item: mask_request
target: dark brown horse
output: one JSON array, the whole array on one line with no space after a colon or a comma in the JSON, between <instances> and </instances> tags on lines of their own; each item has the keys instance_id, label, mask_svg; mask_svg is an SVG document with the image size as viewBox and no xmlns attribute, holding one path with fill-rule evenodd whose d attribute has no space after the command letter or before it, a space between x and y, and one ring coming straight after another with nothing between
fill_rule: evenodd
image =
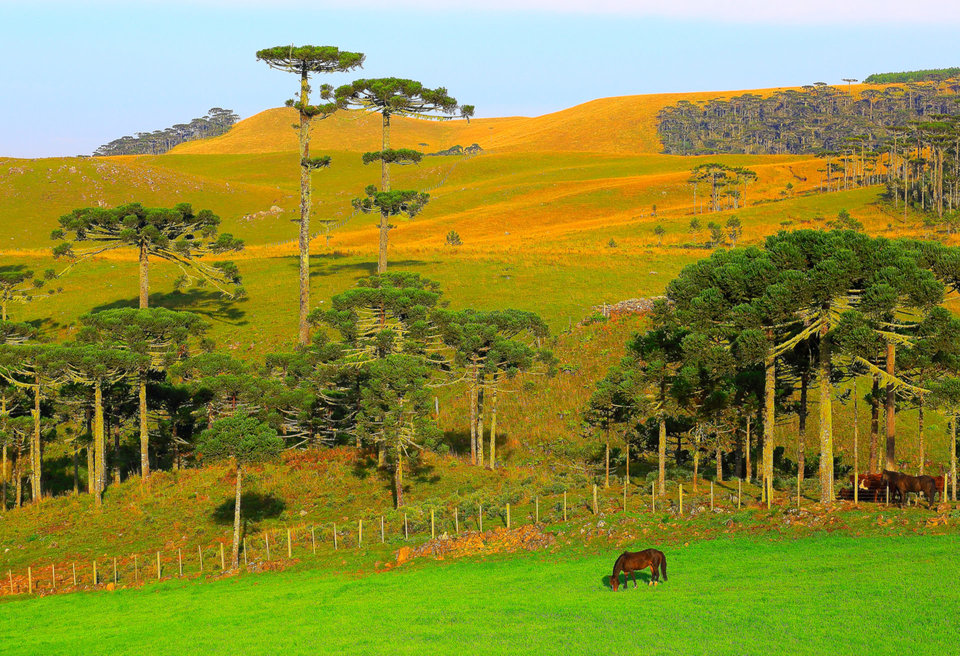
<instances>
[{"instance_id":1,"label":"dark brown horse","mask_svg":"<svg viewBox=\"0 0 960 656\"><path fill-rule=\"evenodd\" d=\"M667 580L666 558L662 551L654 549L647 549L639 552L625 552L619 556L615 563L610 581L614 592L619 589L619 576L622 570L625 574L625 584L628 584L631 574L636 588L637 584L635 572L649 567L651 571L651 579L649 585L655 585L659 583L659 576L662 571L664 581Z\"/></svg>"},{"instance_id":2,"label":"dark brown horse","mask_svg":"<svg viewBox=\"0 0 960 656\"><path fill-rule=\"evenodd\" d=\"M882 476L882 483L890 489L893 498L900 497L900 504L902 508L906 500L906 494L910 492L917 493L923 493L928 502L928 507L932 509L937 492L936 480L932 477L923 475L916 477L898 472L883 469Z\"/></svg>"}]
</instances>

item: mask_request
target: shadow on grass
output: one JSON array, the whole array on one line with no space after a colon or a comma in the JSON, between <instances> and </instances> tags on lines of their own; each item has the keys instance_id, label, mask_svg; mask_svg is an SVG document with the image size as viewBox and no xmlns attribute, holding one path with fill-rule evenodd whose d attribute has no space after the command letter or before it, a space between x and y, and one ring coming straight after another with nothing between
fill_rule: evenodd
<instances>
[{"instance_id":1,"label":"shadow on grass","mask_svg":"<svg viewBox=\"0 0 960 656\"><path fill-rule=\"evenodd\" d=\"M286 506L283 500L271 494L262 494L255 492L249 492L241 494L241 518L244 524L260 522L265 519L278 517L282 513ZM213 517L216 522L221 524L232 525L235 511L235 498L229 498L217 507L213 513Z\"/></svg>"},{"instance_id":2,"label":"shadow on grass","mask_svg":"<svg viewBox=\"0 0 960 656\"><path fill-rule=\"evenodd\" d=\"M636 581L637 585L648 585L651 579L650 573L646 570L642 571L636 573ZM601 585L611 590L612 590L612 576L606 575L601 578ZM624 572L620 574L620 589L624 588L627 584L627 576Z\"/></svg>"},{"instance_id":3,"label":"shadow on grass","mask_svg":"<svg viewBox=\"0 0 960 656\"><path fill-rule=\"evenodd\" d=\"M232 299L217 292L193 288L185 291L176 291L168 293L154 293L149 295L149 307L161 307L172 310L192 312L210 319L238 326L249 324L245 319L246 312L235 305L244 299ZM139 302L137 298L119 300L95 307L90 311L94 312L131 307L138 308Z\"/></svg>"}]
</instances>

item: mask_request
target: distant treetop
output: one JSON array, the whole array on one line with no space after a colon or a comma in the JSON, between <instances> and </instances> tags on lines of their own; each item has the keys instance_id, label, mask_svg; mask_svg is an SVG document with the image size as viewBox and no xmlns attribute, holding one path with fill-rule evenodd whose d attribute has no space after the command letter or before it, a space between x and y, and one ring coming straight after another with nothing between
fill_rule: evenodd
<instances>
[{"instance_id":1,"label":"distant treetop","mask_svg":"<svg viewBox=\"0 0 960 656\"><path fill-rule=\"evenodd\" d=\"M931 81L936 81L960 76L960 67L951 67L953 68L934 69L900 72L892 72L876 74L872 74L865 79L863 83L870 84L882 84L916 82Z\"/></svg>"},{"instance_id":2,"label":"distant treetop","mask_svg":"<svg viewBox=\"0 0 960 656\"><path fill-rule=\"evenodd\" d=\"M256 56L257 60L266 62L270 66L279 70L295 72L334 72L347 71L362 65L365 57L362 53L343 51L334 46L297 46L289 45L269 48L257 51Z\"/></svg>"},{"instance_id":3,"label":"distant treetop","mask_svg":"<svg viewBox=\"0 0 960 656\"><path fill-rule=\"evenodd\" d=\"M189 141L203 139L224 134L241 118L231 110L216 107L210 109L204 117L192 119L189 123L176 124L167 128L150 132L139 132L134 136L125 136L114 140L97 148L94 152L94 156L132 155L141 154L157 155L165 153L177 145Z\"/></svg>"}]
</instances>

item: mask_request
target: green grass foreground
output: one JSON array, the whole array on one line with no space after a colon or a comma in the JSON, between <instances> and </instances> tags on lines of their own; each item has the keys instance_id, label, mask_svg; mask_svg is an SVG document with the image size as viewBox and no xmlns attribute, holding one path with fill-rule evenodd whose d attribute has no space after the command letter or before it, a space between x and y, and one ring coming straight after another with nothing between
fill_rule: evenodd
<instances>
[{"instance_id":1,"label":"green grass foreground","mask_svg":"<svg viewBox=\"0 0 960 656\"><path fill-rule=\"evenodd\" d=\"M670 581L656 588L642 587L613 595L607 581L617 549L612 546L601 553L561 551L435 563L419 561L388 573L353 577L315 570L282 572L202 583L183 582L123 591L65 595L0 604L0 643L4 654L391 654L789 654L896 654L907 646L928 653L955 653L960 595L955 584L960 571L960 535L864 538L824 534L807 538L770 540L744 537L694 542L685 547L666 548Z\"/></svg>"}]
</instances>

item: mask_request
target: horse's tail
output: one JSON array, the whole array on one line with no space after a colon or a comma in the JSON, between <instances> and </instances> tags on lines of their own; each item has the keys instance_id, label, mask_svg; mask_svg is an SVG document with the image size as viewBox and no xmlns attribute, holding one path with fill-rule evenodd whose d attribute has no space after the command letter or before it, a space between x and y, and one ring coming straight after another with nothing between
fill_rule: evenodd
<instances>
[{"instance_id":1,"label":"horse's tail","mask_svg":"<svg viewBox=\"0 0 960 656\"><path fill-rule=\"evenodd\" d=\"M661 553L661 571L664 581L668 580L667 573L667 562L665 554Z\"/></svg>"}]
</instances>

